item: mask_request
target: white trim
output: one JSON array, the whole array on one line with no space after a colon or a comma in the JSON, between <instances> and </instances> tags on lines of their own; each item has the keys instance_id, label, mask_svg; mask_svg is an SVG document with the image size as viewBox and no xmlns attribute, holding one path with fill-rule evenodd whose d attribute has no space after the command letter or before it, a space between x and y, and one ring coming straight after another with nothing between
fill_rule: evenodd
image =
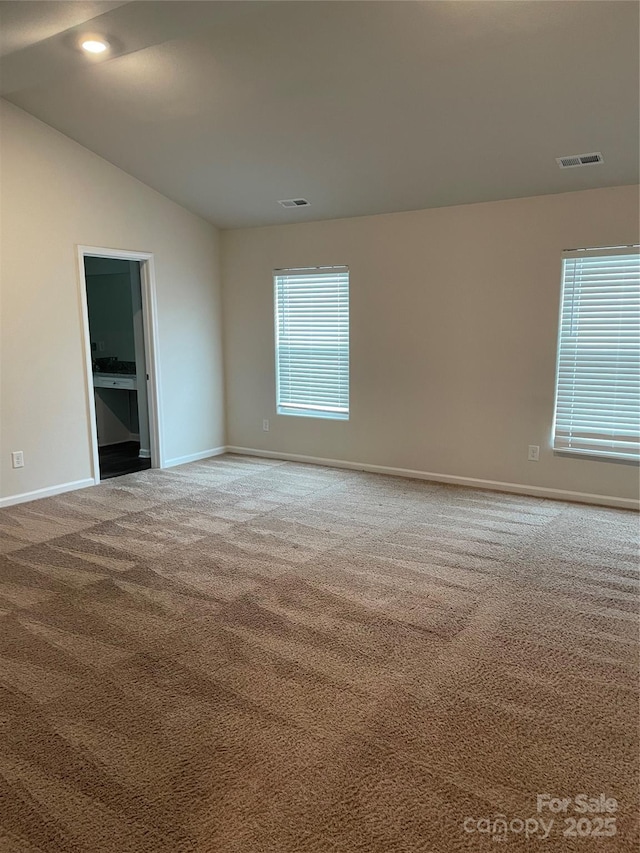
<instances>
[{"instance_id":1,"label":"white trim","mask_svg":"<svg viewBox=\"0 0 640 853\"><path fill-rule=\"evenodd\" d=\"M0 508L49 497L76 490L93 486L95 481L91 478L75 481L16 495L0 498Z\"/></svg>"},{"instance_id":2,"label":"white trim","mask_svg":"<svg viewBox=\"0 0 640 853\"><path fill-rule=\"evenodd\" d=\"M88 305L84 261L85 254L84 247L78 246L77 251L79 276L78 281L78 289L81 319L82 339L82 346L84 354L85 408L87 421L89 429L91 448L91 466L92 484L96 485L100 482L99 471L99 452L97 432L97 420L95 406L92 360L88 313Z\"/></svg>"},{"instance_id":3,"label":"white trim","mask_svg":"<svg viewBox=\"0 0 640 853\"><path fill-rule=\"evenodd\" d=\"M292 461L376 473L451 484L475 488L526 495L536 497L638 510L640 506L640 501L633 499L587 493L536 486L473 478L407 469L315 457L242 447L228 446L226 449L228 453Z\"/></svg>"},{"instance_id":4,"label":"white trim","mask_svg":"<svg viewBox=\"0 0 640 853\"><path fill-rule=\"evenodd\" d=\"M639 249L640 244L630 244L626 245L605 247L589 247L563 250L563 256L569 258L583 258L587 256L593 257L615 255L628 254L630 250Z\"/></svg>"},{"instance_id":5,"label":"white trim","mask_svg":"<svg viewBox=\"0 0 640 853\"><path fill-rule=\"evenodd\" d=\"M147 386L148 398L151 468L166 467L163 455L160 386L160 371L157 352L158 331L154 258L153 253L77 245L79 299L82 325L82 340L85 357L85 378L86 410L92 450L92 483L100 483L99 459L92 365L84 259L88 256L140 262L141 293L142 297L146 369L149 378Z\"/></svg>"},{"instance_id":6,"label":"white trim","mask_svg":"<svg viewBox=\"0 0 640 853\"><path fill-rule=\"evenodd\" d=\"M163 435L160 362L158 352L158 319L154 255L149 253L145 262L140 263L142 306L145 345L145 356L146 368L149 379L147 386L147 392L149 423L150 455L152 468L165 468L163 441Z\"/></svg>"},{"instance_id":7,"label":"white trim","mask_svg":"<svg viewBox=\"0 0 640 853\"><path fill-rule=\"evenodd\" d=\"M103 448L133 442L139 442L139 435L137 434L129 433L129 437L127 438L116 441L110 441L102 443L99 443L99 448Z\"/></svg>"},{"instance_id":8,"label":"white trim","mask_svg":"<svg viewBox=\"0 0 640 853\"><path fill-rule=\"evenodd\" d=\"M166 460L165 461L163 467L166 468L172 467L221 455L225 453L229 450L226 446L221 446L216 448Z\"/></svg>"},{"instance_id":9,"label":"white trim","mask_svg":"<svg viewBox=\"0 0 640 853\"><path fill-rule=\"evenodd\" d=\"M296 268L275 268L273 271L273 276L286 276L290 274L295 277L307 275L310 276L316 276L320 273L330 272L334 273L341 272L349 272L349 265L327 265L323 266L319 266Z\"/></svg>"},{"instance_id":10,"label":"white trim","mask_svg":"<svg viewBox=\"0 0 640 853\"><path fill-rule=\"evenodd\" d=\"M105 258L132 261L140 261L147 260L153 257L152 253L132 251L113 248L96 247L92 246L78 245L78 250L88 255Z\"/></svg>"},{"instance_id":11,"label":"white trim","mask_svg":"<svg viewBox=\"0 0 640 853\"><path fill-rule=\"evenodd\" d=\"M235 446L221 446L212 449L165 461L164 467L167 468L222 455L228 453L320 465L331 467L425 480L488 490L573 502L600 505L633 510L640 510L640 502L633 499L615 497L542 487L442 474L339 460ZM0 508L48 497L94 485L93 479L85 479L17 495L0 498Z\"/></svg>"},{"instance_id":12,"label":"white trim","mask_svg":"<svg viewBox=\"0 0 640 853\"><path fill-rule=\"evenodd\" d=\"M129 438L113 442L107 442L103 444L99 444L99 449L103 449L107 447L116 446L122 444L127 444L134 441L139 443L139 434L130 433ZM150 449L141 447L139 450L138 457L144 459L151 459L151 454Z\"/></svg>"}]
</instances>

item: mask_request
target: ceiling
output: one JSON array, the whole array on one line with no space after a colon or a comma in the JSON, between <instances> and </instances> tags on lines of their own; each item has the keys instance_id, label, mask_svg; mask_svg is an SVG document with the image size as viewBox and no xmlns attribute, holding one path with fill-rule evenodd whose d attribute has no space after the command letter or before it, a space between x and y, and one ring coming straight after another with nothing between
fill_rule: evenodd
<instances>
[{"instance_id":1,"label":"ceiling","mask_svg":"<svg viewBox=\"0 0 640 853\"><path fill-rule=\"evenodd\" d=\"M637 183L639 151L639 3L613 0L494 2L490 0L366 1L228 2L149 0L142 2L20 2L0 2L0 95L189 209L224 228L355 216ZM112 47L105 59L86 57L76 45L82 34L103 34ZM601 150L602 165L559 170L555 157ZM283 209L276 201L300 196L312 202L309 208Z\"/></svg>"}]
</instances>

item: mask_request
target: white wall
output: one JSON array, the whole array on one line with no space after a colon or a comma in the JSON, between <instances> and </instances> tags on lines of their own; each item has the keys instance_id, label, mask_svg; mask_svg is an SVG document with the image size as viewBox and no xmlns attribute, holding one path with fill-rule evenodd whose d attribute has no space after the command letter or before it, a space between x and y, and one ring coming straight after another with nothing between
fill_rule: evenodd
<instances>
[{"instance_id":1,"label":"white wall","mask_svg":"<svg viewBox=\"0 0 640 853\"><path fill-rule=\"evenodd\" d=\"M222 234L224 291L228 445L632 499L638 496L638 466L556 456L550 450L561 250L576 246L617 244L638 241L638 187L624 187L425 211L229 232ZM83 370L76 248L77 244L154 252L158 294L160 367L166 460L203 453L225 443L224 429L218 232L210 225L7 102L0 102L2 255L0 269L0 499L84 480L90 477L90 444ZM351 270L352 362L351 420L345 423L275 415L272 268L345 263ZM24 450L25 469L11 470L10 451ZM529 443L542 446L539 464L525 460ZM270 418L271 432L262 432L262 418Z\"/></svg>"},{"instance_id":2,"label":"white wall","mask_svg":"<svg viewBox=\"0 0 640 853\"><path fill-rule=\"evenodd\" d=\"M218 235L216 229L76 143L6 102L0 102L2 256L0 270L1 343L0 348L0 496L5 498L90 478L90 443L84 375L76 248L78 244L154 253L157 284L159 347L165 457L169 459L201 453L224 444L223 390ZM24 450L25 469L11 470L10 451Z\"/></svg>"},{"instance_id":3,"label":"white wall","mask_svg":"<svg viewBox=\"0 0 640 853\"><path fill-rule=\"evenodd\" d=\"M296 225L236 230L223 233L227 440L229 445L630 499L638 498L638 466L555 455L550 446L552 424L562 249L576 247L626 244L638 241L638 187L620 187L508 201ZM350 267L351 307L351 416L348 422L276 416L275 399L272 269L331 264L346 264ZM527 462L529 444L540 445L540 462ZM262 418L271 420L270 432L262 432Z\"/></svg>"}]
</instances>

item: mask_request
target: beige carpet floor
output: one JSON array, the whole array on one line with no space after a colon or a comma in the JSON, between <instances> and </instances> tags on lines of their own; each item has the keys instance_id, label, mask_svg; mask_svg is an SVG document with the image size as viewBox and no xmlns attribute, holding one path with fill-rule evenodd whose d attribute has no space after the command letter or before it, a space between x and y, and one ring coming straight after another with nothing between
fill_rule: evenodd
<instances>
[{"instance_id":1,"label":"beige carpet floor","mask_svg":"<svg viewBox=\"0 0 640 853\"><path fill-rule=\"evenodd\" d=\"M0 850L4 853L438 853L463 850L515 849L636 851L638 843L638 618L638 518L632 513L289 463L227 456L166 471L144 471L83 491L0 510ZM538 795L569 799L565 811L536 810ZM581 794L607 810L583 813Z\"/></svg>"}]
</instances>

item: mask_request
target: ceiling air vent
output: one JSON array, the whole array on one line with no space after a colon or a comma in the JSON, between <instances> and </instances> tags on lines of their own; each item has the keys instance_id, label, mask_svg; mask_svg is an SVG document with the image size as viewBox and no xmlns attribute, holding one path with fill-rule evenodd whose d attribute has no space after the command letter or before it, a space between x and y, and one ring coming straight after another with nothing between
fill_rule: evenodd
<instances>
[{"instance_id":1,"label":"ceiling air vent","mask_svg":"<svg viewBox=\"0 0 640 853\"><path fill-rule=\"evenodd\" d=\"M290 199L277 201L280 205L286 208L290 208L308 206L310 203L306 199L298 198L296 199Z\"/></svg>"},{"instance_id":2,"label":"ceiling air vent","mask_svg":"<svg viewBox=\"0 0 640 853\"><path fill-rule=\"evenodd\" d=\"M603 156L599 151L587 154L579 155L573 155L557 158L556 161L560 168L571 168L585 166L603 162Z\"/></svg>"}]
</instances>

